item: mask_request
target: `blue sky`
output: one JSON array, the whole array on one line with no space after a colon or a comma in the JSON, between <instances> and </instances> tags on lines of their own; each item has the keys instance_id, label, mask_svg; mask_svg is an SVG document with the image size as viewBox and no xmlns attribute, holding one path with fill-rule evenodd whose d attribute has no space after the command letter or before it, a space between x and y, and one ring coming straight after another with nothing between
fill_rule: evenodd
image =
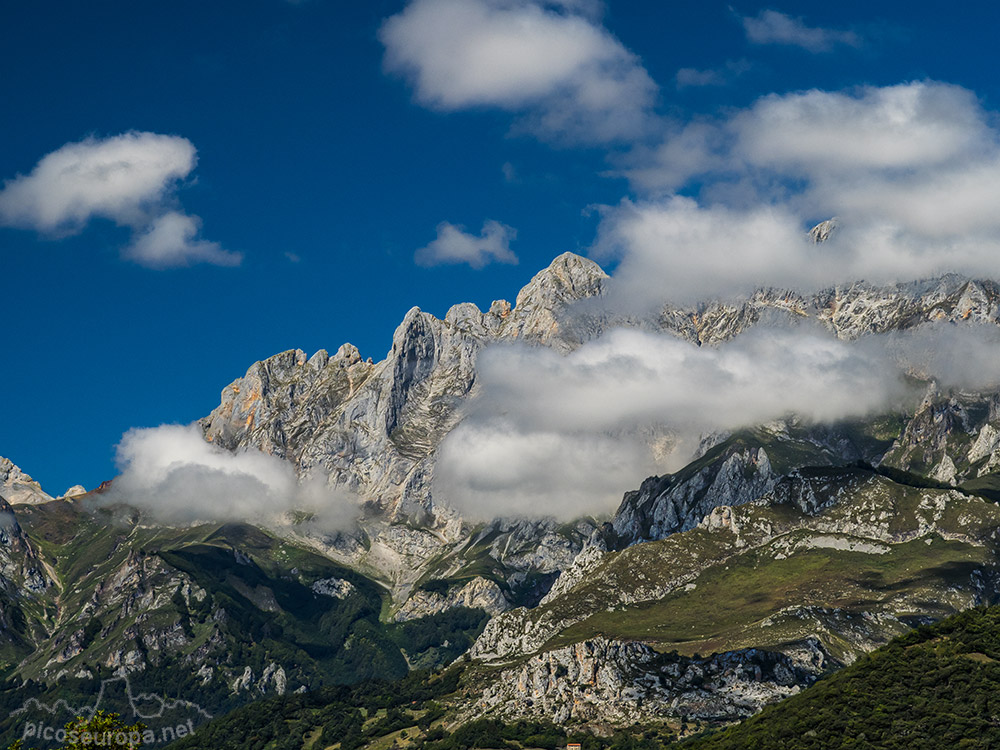
<instances>
[{"instance_id":1,"label":"blue sky","mask_svg":"<svg viewBox=\"0 0 1000 750\"><path fill-rule=\"evenodd\" d=\"M7 3L0 12L0 179L11 197L46 155L87 140L93 146L130 132L168 136L197 150L197 164L183 164L140 200L103 204L46 225L29 201L53 201L51 183L0 210L0 259L4 282L1 452L57 494L76 482L90 487L114 475L114 446L128 428L193 421L216 406L220 390L256 360L289 348L334 350L347 340L378 361L407 309L414 304L441 316L452 303L510 298L560 251L592 252L602 214L593 207L703 191L707 160L668 186L625 178L621 171L651 162L653 150L694 122L721 122L767 95L814 89L833 92L930 80L954 84L973 94L979 104L959 103L992 128L998 98L994 36L999 14L991 4L895 3L680 3L578 0L539 6L527 0L474 0L477 4L575 19L574 51L599 61L619 97L612 109L553 126L543 119L578 99L583 88L550 96L544 74L533 98L493 80L455 81L458 70L433 68L439 33L472 33L469 27L440 30L432 0L350 3L329 0L212 2L57 2ZM414 261L446 221L476 236L489 220L502 225L498 243L450 246L500 249L474 263L434 264L435 252ZM151 261L153 231L166 215L201 225L183 251L202 248L209 261L178 267ZM426 12L429 30L412 19Z\"/></svg>"}]
</instances>

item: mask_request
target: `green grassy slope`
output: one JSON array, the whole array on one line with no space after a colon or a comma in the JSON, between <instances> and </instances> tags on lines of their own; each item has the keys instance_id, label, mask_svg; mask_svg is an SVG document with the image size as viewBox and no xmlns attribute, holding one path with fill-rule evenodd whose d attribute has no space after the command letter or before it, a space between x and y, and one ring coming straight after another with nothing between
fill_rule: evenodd
<instances>
[{"instance_id":1,"label":"green grassy slope","mask_svg":"<svg viewBox=\"0 0 1000 750\"><path fill-rule=\"evenodd\" d=\"M880 555L831 549L808 549L783 559L775 559L772 547L750 551L722 565L712 566L699 576L695 588L676 590L662 599L624 608L601 611L562 632L559 642L572 643L602 635L644 641L656 647L688 655L776 645L804 637L819 626L825 629L825 644L837 657L853 650L848 644L838 648L835 622L862 616L867 612L904 599L925 601L927 605L911 612L896 612L900 616L940 617L955 610L946 597L934 601L941 593L967 584L973 572L987 562L983 549L937 538L928 545L922 540L901 544ZM793 605L795 612L783 611Z\"/></svg>"},{"instance_id":2,"label":"green grassy slope","mask_svg":"<svg viewBox=\"0 0 1000 750\"><path fill-rule=\"evenodd\" d=\"M597 636L641 640L663 650L703 654L755 647L771 649L815 634L835 657L848 662L916 623L939 619L984 601L990 602L990 582L1000 576L1000 558L993 532L1000 524L1000 507L989 501L952 491L910 486L860 467L810 469L797 481L822 503L836 501L816 514L803 513L790 504L746 505L731 509L732 528L698 528L608 554L577 585L526 614L534 623L556 623L544 649L568 645Z\"/></svg>"}]
</instances>

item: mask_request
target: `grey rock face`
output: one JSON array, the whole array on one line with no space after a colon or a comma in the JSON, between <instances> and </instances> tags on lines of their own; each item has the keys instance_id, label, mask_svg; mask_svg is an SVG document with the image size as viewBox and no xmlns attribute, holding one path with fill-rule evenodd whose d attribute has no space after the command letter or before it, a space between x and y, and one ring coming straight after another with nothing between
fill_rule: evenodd
<instances>
[{"instance_id":1,"label":"grey rock face","mask_svg":"<svg viewBox=\"0 0 1000 750\"><path fill-rule=\"evenodd\" d=\"M0 457L0 496L12 505L21 504L36 504L52 501L52 497L43 491L40 485L7 458Z\"/></svg>"},{"instance_id":2,"label":"grey rock face","mask_svg":"<svg viewBox=\"0 0 1000 750\"><path fill-rule=\"evenodd\" d=\"M829 656L814 639L800 643L795 657L751 648L697 659L661 654L644 644L600 638L549 651L529 659L524 665L502 671L474 701L475 713L495 713L505 718L541 718L561 725L569 721L600 722L623 725L641 721L661 721L668 717L731 720L742 719L812 683L830 662Z\"/></svg>"},{"instance_id":3,"label":"grey rock face","mask_svg":"<svg viewBox=\"0 0 1000 750\"><path fill-rule=\"evenodd\" d=\"M489 615L496 615L508 610L510 606L498 584L487 579L479 577L443 595L438 593L420 590L414 592L396 614L394 618L397 622L405 621L440 613L453 608L462 607L485 610Z\"/></svg>"},{"instance_id":4,"label":"grey rock face","mask_svg":"<svg viewBox=\"0 0 1000 750\"><path fill-rule=\"evenodd\" d=\"M45 565L39 552L24 532L11 505L0 497L0 590L17 599L41 595L52 586L52 582L46 570ZM10 613L0 610L0 625L4 625Z\"/></svg>"},{"instance_id":5,"label":"grey rock face","mask_svg":"<svg viewBox=\"0 0 1000 750\"><path fill-rule=\"evenodd\" d=\"M715 507L723 505L738 505L752 501L770 491L778 479L763 448L755 450L735 447L703 467L690 472L647 479L637 491L627 493L612 522L616 548L646 540L662 539L673 533L693 528Z\"/></svg>"},{"instance_id":6,"label":"grey rock face","mask_svg":"<svg viewBox=\"0 0 1000 750\"><path fill-rule=\"evenodd\" d=\"M355 493L376 512L361 523L369 544L327 549L403 587L417 578L423 564L462 540L466 531L454 512L433 502L430 491L434 454L442 439L460 420L459 408L475 387L477 353L488 343L515 339L565 350L573 347L576 333L568 329L568 307L582 299L601 294L607 275L593 262L569 253L559 256L518 294L515 307L497 300L485 314L469 303L453 306L442 321L413 307L396 330L389 355L379 363L363 360L356 348L346 343L332 358L322 351L310 358L300 350L285 352L253 365L245 376L224 389L220 406L201 422L206 439L229 450L252 447L291 461L301 475L326 474L331 485Z\"/></svg>"},{"instance_id":7,"label":"grey rock face","mask_svg":"<svg viewBox=\"0 0 1000 750\"><path fill-rule=\"evenodd\" d=\"M355 589L354 585L347 580L336 578L327 578L313 582L310 587L313 592L321 595L341 599L345 598L351 594Z\"/></svg>"},{"instance_id":8,"label":"grey rock face","mask_svg":"<svg viewBox=\"0 0 1000 750\"><path fill-rule=\"evenodd\" d=\"M965 481L1000 471L1000 455L996 452L1000 444L1000 398L996 395L961 394L941 394L933 385L913 415L907 418L902 432L883 459L881 463L950 484L958 484Z\"/></svg>"},{"instance_id":9,"label":"grey rock face","mask_svg":"<svg viewBox=\"0 0 1000 750\"><path fill-rule=\"evenodd\" d=\"M1000 289L994 281L972 281L952 274L938 279L881 286L858 282L832 288L813 294L805 294L769 289L759 290L744 300L708 302L691 308L680 308L670 305L664 306L659 319L660 328L694 342L712 344L726 341L765 319L782 319L793 321L811 320L824 326L843 339L854 339L864 335L911 328L922 323L936 321L996 323L1000 317Z\"/></svg>"},{"instance_id":10,"label":"grey rock face","mask_svg":"<svg viewBox=\"0 0 1000 750\"><path fill-rule=\"evenodd\" d=\"M838 221L835 217L834 218L821 222L812 228L808 234L810 240L815 244L820 244L828 241L838 227Z\"/></svg>"}]
</instances>

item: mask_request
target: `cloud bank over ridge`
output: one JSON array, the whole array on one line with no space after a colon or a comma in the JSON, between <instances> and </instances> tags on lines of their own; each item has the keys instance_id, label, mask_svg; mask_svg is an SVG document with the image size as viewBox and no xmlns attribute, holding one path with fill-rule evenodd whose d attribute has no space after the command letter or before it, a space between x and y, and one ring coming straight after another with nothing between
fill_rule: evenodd
<instances>
[{"instance_id":1,"label":"cloud bank over ridge","mask_svg":"<svg viewBox=\"0 0 1000 750\"><path fill-rule=\"evenodd\" d=\"M891 282L956 272L972 276L1000 277L1000 217L993 197L1000 193L1000 131L970 90L947 84L923 81L884 87L865 87L845 92L810 91L765 96L746 109L714 121L696 120L673 132L656 148L634 150L621 164L639 195L607 208L593 249L597 258L620 260L616 277L627 294L651 302L684 302L750 292L761 286L814 289L852 281ZM806 231L817 221L838 216L841 230L819 248L807 240ZM679 196L678 190L695 184L694 195Z\"/></svg>"},{"instance_id":2,"label":"cloud bank over ridge","mask_svg":"<svg viewBox=\"0 0 1000 750\"><path fill-rule=\"evenodd\" d=\"M572 517L612 512L624 492L648 476L683 466L703 435L736 430L793 416L806 422L825 423L883 413L913 404L920 394L906 379L909 374L935 380L940 386L976 389L1000 387L1000 330L996 327L926 326L916 330L844 342L818 326L755 327L719 347L701 347L669 335L631 329L614 330L565 356L547 349L517 344L491 347L482 353L478 363L480 391L465 420L445 439L435 471L435 496L474 518L512 515Z\"/></svg>"}]
</instances>

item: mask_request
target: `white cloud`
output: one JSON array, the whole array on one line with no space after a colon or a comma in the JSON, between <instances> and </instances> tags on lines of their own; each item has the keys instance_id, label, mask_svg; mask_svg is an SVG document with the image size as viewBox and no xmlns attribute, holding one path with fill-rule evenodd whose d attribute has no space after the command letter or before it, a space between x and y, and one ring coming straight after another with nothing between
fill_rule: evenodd
<instances>
[{"instance_id":1,"label":"white cloud","mask_svg":"<svg viewBox=\"0 0 1000 750\"><path fill-rule=\"evenodd\" d=\"M1000 134L971 91L937 82L915 82L890 87L865 87L847 92L810 91L768 96L721 121L695 121L673 131L657 149L636 151L630 156L626 174L648 197L607 210L595 247L596 253L623 259L615 276L625 294L650 302L684 301L752 292L755 287L813 288L851 281L892 282L953 272L994 278L1000 276L1000 212L995 211L995 196L1000 194ZM839 216L842 230L820 248L803 240L812 223L833 216ZM673 192L696 184L698 198L677 198Z\"/></svg>"},{"instance_id":2,"label":"white cloud","mask_svg":"<svg viewBox=\"0 0 1000 750\"><path fill-rule=\"evenodd\" d=\"M621 160L624 168L620 171L641 192L671 192L682 187L694 176L724 170L730 165L731 160L726 150L731 147L728 142L731 136L726 129L717 123L696 120L681 126L675 125L668 130L662 143L655 147L637 146Z\"/></svg>"},{"instance_id":3,"label":"white cloud","mask_svg":"<svg viewBox=\"0 0 1000 750\"><path fill-rule=\"evenodd\" d=\"M887 336L886 349L908 375L935 382L943 388L975 392L994 391L1000 386L1000 327L991 324L959 325L945 323L925 325Z\"/></svg>"},{"instance_id":4,"label":"white cloud","mask_svg":"<svg viewBox=\"0 0 1000 750\"><path fill-rule=\"evenodd\" d=\"M752 164L815 177L864 169L883 170L906 170L965 161L995 147L996 135L989 127L985 115L972 92L957 86L933 82L916 82L886 87L864 87L852 92L830 92L815 90L784 95L773 94L760 99L746 112L736 117L731 126L738 136L740 153Z\"/></svg>"},{"instance_id":5,"label":"white cloud","mask_svg":"<svg viewBox=\"0 0 1000 750\"><path fill-rule=\"evenodd\" d=\"M958 86L924 82L881 88L864 88L854 95L813 91L781 97L766 97L732 124L738 135L738 155L753 167L809 181L798 200L805 210L822 210L851 217L852 224L889 224L909 235L947 243L950 235L956 242L1000 229L1000 219L992 198L1000 187L1000 136L972 93ZM979 270L994 268L975 264Z\"/></svg>"},{"instance_id":6,"label":"white cloud","mask_svg":"<svg viewBox=\"0 0 1000 750\"><path fill-rule=\"evenodd\" d=\"M598 20L602 17L605 11L605 0L542 0L541 4L550 6L581 14L591 19Z\"/></svg>"},{"instance_id":7,"label":"white cloud","mask_svg":"<svg viewBox=\"0 0 1000 750\"><path fill-rule=\"evenodd\" d=\"M200 218L177 212L169 212L153 220L146 230L136 236L133 242L124 252L125 257L143 266L156 269L187 266L201 262L222 266L235 266L241 264L242 254L223 250L219 244L197 238L200 231Z\"/></svg>"},{"instance_id":8,"label":"white cloud","mask_svg":"<svg viewBox=\"0 0 1000 750\"><path fill-rule=\"evenodd\" d=\"M774 10L762 10L756 17L743 17L742 21L748 40L757 44L781 44L797 46L814 53L828 51L839 45L859 47L862 39L855 32L807 26L802 20Z\"/></svg>"},{"instance_id":9,"label":"white cloud","mask_svg":"<svg viewBox=\"0 0 1000 750\"><path fill-rule=\"evenodd\" d=\"M786 206L758 205L748 208L730 208L720 205L702 206L691 198L675 197L662 201L624 202L604 216L593 252L599 257L621 259L608 290L611 301L629 303L638 310L656 308L666 302L687 305L712 299L740 297L762 287L806 291L861 280L877 283L891 283L954 272L978 278L1000 277L1000 242L990 234L998 230L996 218L989 232L978 233L971 222L967 236L959 222L955 235L940 237L941 224L935 218L941 206L928 204L928 215L914 219L909 228L887 221L851 225L841 217L839 230L826 243L814 244L808 240L801 219ZM970 221L992 222L987 216L973 215ZM913 205L905 205L905 211L915 210ZM921 233L923 227L934 234Z\"/></svg>"},{"instance_id":10,"label":"white cloud","mask_svg":"<svg viewBox=\"0 0 1000 750\"><path fill-rule=\"evenodd\" d=\"M465 232L463 229L444 221L437 228L437 238L427 246L416 251L415 260L419 265L426 266L464 263L478 269L492 262L511 264L518 264L518 258L510 248L511 241L516 238L516 230L493 220L488 220L484 224L479 236Z\"/></svg>"},{"instance_id":11,"label":"white cloud","mask_svg":"<svg viewBox=\"0 0 1000 750\"><path fill-rule=\"evenodd\" d=\"M312 511L327 530L348 529L359 514L359 505L345 493L330 491L320 477L301 482L287 461L253 450L229 453L205 441L198 426L194 424L131 430L124 435L117 449L117 462L122 474L114 480L108 500L124 502L148 512L162 522L183 524L200 521L245 521L266 525L283 523L283 515L292 510Z\"/></svg>"},{"instance_id":12,"label":"white cloud","mask_svg":"<svg viewBox=\"0 0 1000 750\"><path fill-rule=\"evenodd\" d=\"M627 201L605 215L600 227L595 252L600 257L620 257L621 261L613 277L610 293L616 301L623 298L638 308L659 306L666 300L676 304L697 303L706 296L727 297L749 292L762 286L797 287L806 284L822 284L845 260L830 253L830 245L818 246L808 242L795 216L783 208L764 205L748 209L732 209L722 206L702 207L693 199L676 196L667 200L635 203Z\"/></svg>"},{"instance_id":13,"label":"white cloud","mask_svg":"<svg viewBox=\"0 0 1000 750\"><path fill-rule=\"evenodd\" d=\"M543 3L537 0L413 0L402 12L386 20L378 34L386 49L386 70L404 75L414 86L418 101L430 107L450 111L481 107L493 107L522 114L521 126L543 137L598 142L634 137L648 128L656 87L636 56L594 20L597 4L590 2Z\"/></svg>"},{"instance_id":14,"label":"white cloud","mask_svg":"<svg viewBox=\"0 0 1000 750\"><path fill-rule=\"evenodd\" d=\"M906 388L882 346L842 342L819 330L757 328L718 348L700 347L668 335L631 330L614 330L565 357L546 349L516 345L485 349L478 361L480 395L467 419L445 439L435 471L435 496L475 517L514 514L567 518L612 511L625 491L634 487L640 478L668 467L654 455L649 434L673 434L680 445L696 445L699 434L754 425L794 413L804 419L823 422L875 412L904 397Z\"/></svg>"},{"instance_id":15,"label":"white cloud","mask_svg":"<svg viewBox=\"0 0 1000 750\"><path fill-rule=\"evenodd\" d=\"M5 181L0 197L0 221L6 225L35 229L42 232L79 232L92 217L104 217L129 226L140 219L150 207L159 204L176 183L192 171L196 163L196 153L193 145L184 138L147 133L132 132L102 140L90 138L80 142L67 144L42 158L30 174Z\"/></svg>"},{"instance_id":16,"label":"white cloud","mask_svg":"<svg viewBox=\"0 0 1000 750\"><path fill-rule=\"evenodd\" d=\"M55 236L80 233L93 218L108 219L133 230L133 241L122 253L127 258L151 268L192 265L201 262L227 266L239 265L241 254L224 251L217 243L197 239L201 221L172 208L177 184L192 172L197 162L195 148L188 139L145 132L130 132L104 139L89 138L79 142L67 144L42 158L31 172L6 181L0 193L0 224L29 229Z\"/></svg>"},{"instance_id":17,"label":"white cloud","mask_svg":"<svg viewBox=\"0 0 1000 750\"><path fill-rule=\"evenodd\" d=\"M961 87L927 80L884 87L864 87L840 93L815 90L763 97L748 108L719 121L697 120L668 129L660 146L652 150L637 149L625 163L624 173L642 190L674 190L697 176L765 171L754 178L827 180L841 176L852 180L865 172L899 178L915 170L951 166L967 167L995 155L998 135L973 93Z\"/></svg>"},{"instance_id":18,"label":"white cloud","mask_svg":"<svg viewBox=\"0 0 1000 750\"><path fill-rule=\"evenodd\" d=\"M492 346L481 353L478 364L480 390L467 417L444 441L435 470L434 495L475 519L507 515L552 516L563 519L614 511L624 492L635 487L641 478L685 464L704 433L733 431L794 415L805 422L828 423L902 408L920 395L904 378L908 374L935 380L940 386L980 390L1000 385L1000 330L995 326L930 325L911 331L842 342L822 328L789 325L757 327L718 347L698 346L668 335L634 330L614 330L564 357L548 349L517 344ZM656 454L666 435L672 436L673 455Z\"/></svg>"},{"instance_id":19,"label":"white cloud","mask_svg":"<svg viewBox=\"0 0 1000 750\"><path fill-rule=\"evenodd\" d=\"M456 508L468 519L487 520L498 517L554 517L569 521L586 515L600 515L612 510L624 491L655 470L655 462L646 455L642 444L631 438L591 433L568 433L543 428L531 431L497 418L492 421L469 421L449 433L439 452L434 475L434 495L437 500Z\"/></svg>"}]
</instances>

